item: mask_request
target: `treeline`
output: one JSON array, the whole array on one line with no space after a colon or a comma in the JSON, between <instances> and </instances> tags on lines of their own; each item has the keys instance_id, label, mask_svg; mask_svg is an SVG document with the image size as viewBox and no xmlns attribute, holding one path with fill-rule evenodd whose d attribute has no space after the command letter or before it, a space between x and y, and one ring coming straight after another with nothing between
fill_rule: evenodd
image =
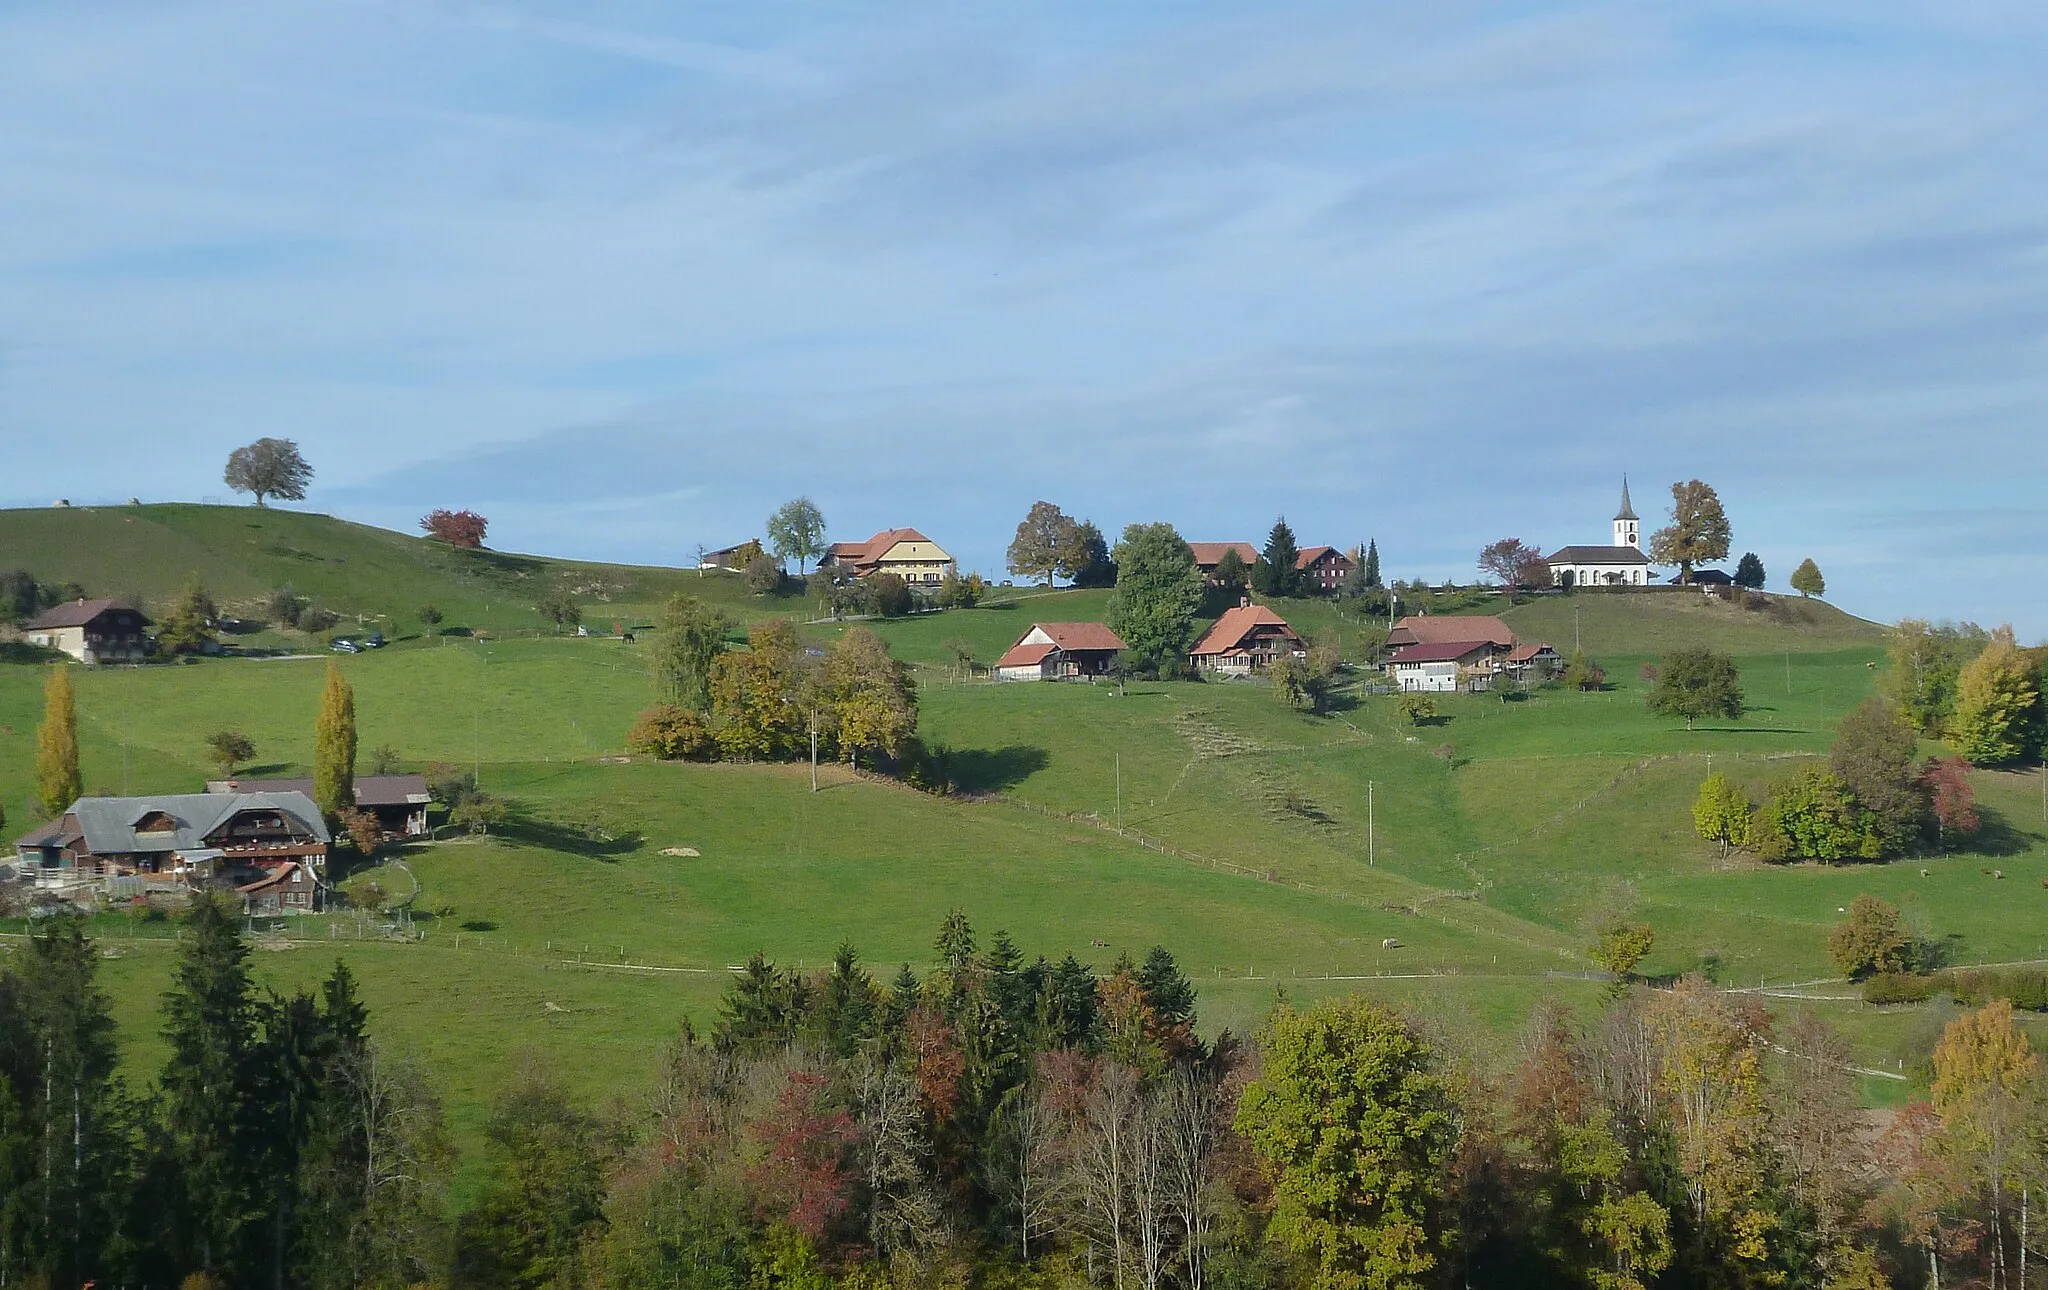
<instances>
[{"instance_id":1,"label":"treeline","mask_svg":"<svg viewBox=\"0 0 2048 1290\"><path fill-rule=\"evenodd\" d=\"M1908 618L1895 626L1889 648L1891 666L1882 683L1887 694L1914 729L1930 737L1947 739L1962 756L1978 764L2005 765L2041 759L2048 737L2048 646L2020 648L2009 625L1988 632L1972 623L1935 625Z\"/></svg>"},{"instance_id":2,"label":"treeline","mask_svg":"<svg viewBox=\"0 0 2048 1290\"><path fill-rule=\"evenodd\" d=\"M1277 1007L1254 1042L1197 1037L1196 990L1164 948L1100 974L1073 958L1028 958L1001 932L982 945L958 913L940 929L934 968L876 979L849 946L817 973L789 973L757 955L734 978L706 1035L685 1025L661 1057L650 1094L594 1110L533 1061L495 1099L468 1208L451 1218L444 1199L452 1158L431 1089L377 1048L345 968L316 995L276 996L255 989L231 919L205 905L192 914L163 1012L171 1056L154 1087L133 1095L115 1078L112 1026L92 944L76 923L40 931L0 991L0 1284L260 1285L849 1290L1100 1285L1128 1290L1501 1286L1869 1288L2025 1285L2048 1131L2048 1098L2038 1060L2003 1000L1956 1017L1932 1050L1930 1100L1875 1119L1860 1108L1846 1044L1811 1016L1778 1027L1757 1001L1689 979L1664 992L1624 985L1586 1022L1546 1010L1505 1063L1466 1057L1399 1014L1359 997Z\"/></svg>"}]
</instances>

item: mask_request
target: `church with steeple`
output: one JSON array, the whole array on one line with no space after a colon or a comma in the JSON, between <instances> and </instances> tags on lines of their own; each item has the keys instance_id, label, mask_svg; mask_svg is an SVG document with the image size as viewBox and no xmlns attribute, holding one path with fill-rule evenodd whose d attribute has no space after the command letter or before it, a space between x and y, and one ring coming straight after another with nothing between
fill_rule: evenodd
<instances>
[{"instance_id":1,"label":"church with steeple","mask_svg":"<svg viewBox=\"0 0 2048 1290\"><path fill-rule=\"evenodd\" d=\"M1627 481L1624 477L1619 508L1613 519L1613 537L1610 545L1573 545L1560 548L1547 557L1555 586L1562 587L1644 586L1651 582L1650 561L1642 549L1640 521L1631 504Z\"/></svg>"}]
</instances>

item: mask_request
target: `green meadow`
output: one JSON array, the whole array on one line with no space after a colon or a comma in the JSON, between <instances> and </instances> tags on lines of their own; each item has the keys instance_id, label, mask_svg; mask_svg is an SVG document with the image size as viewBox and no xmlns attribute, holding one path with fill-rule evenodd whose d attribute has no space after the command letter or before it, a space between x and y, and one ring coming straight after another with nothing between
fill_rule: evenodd
<instances>
[{"instance_id":1,"label":"green meadow","mask_svg":"<svg viewBox=\"0 0 2048 1290\"><path fill-rule=\"evenodd\" d=\"M1583 952L1597 926L1626 917L1656 929L1651 973L1707 972L1728 986L1766 989L1777 1009L1817 1008L1850 1035L1868 1078L1873 1103L1908 1095L1943 1006L1870 1009L1830 975L1823 941L1856 893L1883 895L1959 963L2048 958L2048 819L2038 774L1977 773L1985 832L1954 855L1883 865L1769 867L1694 837L1688 806L1710 768L1753 786L1826 752L1837 720L1874 688L1883 666L1883 630L1814 601L1757 613L1677 594L1555 596L1504 611L1521 636L1584 649L1608 670L1605 692L1445 697L1439 721L1416 727L1355 679L1324 717L1285 710L1261 682L996 685L956 673L950 641L986 665L1035 621L1099 618L1107 593L1000 589L985 607L871 624L920 677L923 738L946 749L962 793L940 799L829 767L820 793L798 767L658 764L620 756L633 716L653 699L643 642L534 632L534 579L604 580L603 616L644 622L674 589L708 593L738 616L808 616L804 602L746 596L731 577L484 557L322 518L241 508L145 507L93 512L0 512L6 563L112 591L125 575L150 595L198 574L220 598L257 597L278 582L396 624L428 600L477 635L413 637L339 663L354 687L362 751L391 747L407 765L458 762L517 805L516 819L493 835L409 846L378 878L411 901L422 940L390 941L350 913L299 920L255 956L262 978L281 989L310 984L343 956L361 976L380 1034L433 1067L465 1132L496 1085L530 1053L545 1054L592 1097L638 1095L664 1038L684 1019L707 1022L730 968L758 949L790 966L819 965L846 939L882 973L926 962L939 920L960 907L985 935L1004 928L1028 953L1071 954L1100 966L1164 943L1202 987L1204 1028L1252 1028L1277 998L1363 989L1410 1006L1453 1045L1488 1060L1545 1001L1592 1007L1601 995ZM255 740L259 774L305 768L326 658L236 659L76 672L84 777L89 791L195 791L208 773L203 736L231 725ZM1697 642L1735 654L1749 699L1744 719L1687 730L1644 711L1642 668L1672 646ZM161 1062L154 1021L174 928L108 915L106 969L137 1078ZM26 825L42 668L0 665L0 802L16 832ZM1281 605L1307 635L1355 645L1361 622L1326 602ZM844 627L805 623L819 641Z\"/></svg>"}]
</instances>

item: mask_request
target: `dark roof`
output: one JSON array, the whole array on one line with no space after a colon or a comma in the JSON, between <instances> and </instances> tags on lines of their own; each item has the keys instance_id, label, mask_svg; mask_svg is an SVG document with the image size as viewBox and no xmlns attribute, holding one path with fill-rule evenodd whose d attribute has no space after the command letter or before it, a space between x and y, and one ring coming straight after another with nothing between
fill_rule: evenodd
<instances>
[{"instance_id":1,"label":"dark roof","mask_svg":"<svg viewBox=\"0 0 2048 1290\"><path fill-rule=\"evenodd\" d=\"M1390 663L1399 664L1456 661L1481 652L1489 653L1496 647L1493 641L1480 640L1476 641L1444 641L1420 643L1402 648L1391 656Z\"/></svg>"},{"instance_id":2,"label":"dark roof","mask_svg":"<svg viewBox=\"0 0 2048 1290\"><path fill-rule=\"evenodd\" d=\"M1635 546L1582 544L1563 547L1545 558L1549 564L1609 564L1648 565L1652 562Z\"/></svg>"},{"instance_id":3,"label":"dark roof","mask_svg":"<svg viewBox=\"0 0 2048 1290\"><path fill-rule=\"evenodd\" d=\"M430 803L431 795L423 775L417 774L357 776L354 782L354 796L358 807L417 805ZM271 793L300 792L311 798L315 782L309 778L242 778L208 781L208 793Z\"/></svg>"},{"instance_id":4,"label":"dark roof","mask_svg":"<svg viewBox=\"0 0 2048 1290\"><path fill-rule=\"evenodd\" d=\"M1640 520L1632 508L1626 476L1624 476L1623 488L1620 508L1615 517L1616 520Z\"/></svg>"},{"instance_id":5,"label":"dark roof","mask_svg":"<svg viewBox=\"0 0 2048 1290\"><path fill-rule=\"evenodd\" d=\"M1688 578L1682 570L1671 577L1670 581L1675 584L1728 586L1733 584L1733 579L1727 572L1716 569L1695 569Z\"/></svg>"},{"instance_id":6,"label":"dark roof","mask_svg":"<svg viewBox=\"0 0 2048 1290\"><path fill-rule=\"evenodd\" d=\"M188 850L202 846L205 838L235 815L247 810L267 810L293 817L306 832L323 843L331 840L320 813L308 797L296 792L233 792L169 795L158 797L87 797L76 800L66 813L92 854L101 855ZM138 833L135 826L147 817L160 814L172 821L172 829ZM46 830L38 829L16 845L49 845L49 841L35 842Z\"/></svg>"},{"instance_id":7,"label":"dark roof","mask_svg":"<svg viewBox=\"0 0 2048 1290\"><path fill-rule=\"evenodd\" d=\"M116 611L140 612L125 601L117 598L81 599L54 606L39 615L26 626L30 630L86 626L105 613ZM144 617L145 624L151 621Z\"/></svg>"},{"instance_id":8,"label":"dark roof","mask_svg":"<svg viewBox=\"0 0 2048 1290\"><path fill-rule=\"evenodd\" d=\"M1507 655L1507 663L1519 663L1531 661L1546 653L1556 657L1556 652L1548 642L1536 642L1518 645Z\"/></svg>"}]
</instances>

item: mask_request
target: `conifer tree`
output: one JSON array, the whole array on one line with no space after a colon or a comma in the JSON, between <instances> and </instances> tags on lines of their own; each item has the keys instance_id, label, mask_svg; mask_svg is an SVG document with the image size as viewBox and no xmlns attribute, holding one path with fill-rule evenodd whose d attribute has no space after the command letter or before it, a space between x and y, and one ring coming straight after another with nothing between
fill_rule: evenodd
<instances>
[{"instance_id":1,"label":"conifer tree","mask_svg":"<svg viewBox=\"0 0 2048 1290\"><path fill-rule=\"evenodd\" d=\"M247 963L248 952L227 908L216 899L201 899L189 917L171 991L166 993L163 1035L171 1054L161 1076L162 1170L171 1178L161 1237L166 1253L183 1265L242 1285L257 1280L255 1259L267 1198L260 1194L264 1158L262 1106L255 1087L260 1063L256 1001Z\"/></svg>"},{"instance_id":2,"label":"conifer tree","mask_svg":"<svg viewBox=\"0 0 2048 1290\"><path fill-rule=\"evenodd\" d=\"M51 669L45 684L45 717L37 733L36 775L38 799L46 814L54 818L61 815L82 793L76 727L75 699L68 667L60 664Z\"/></svg>"},{"instance_id":3,"label":"conifer tree","mask_svg":"<svg viewBox=\"0 0 2048 1290\"><path fill-rule=\"evenodd\" d=\"M1382 578L1379 554L1377 550L1376 539L1370 539L1364 558L1364 584L1370 588L1378 588L1382 586Z\"/></svg>"},{"instance_id":4,"label":"conifer tree","mask_svg":"<svg viewBox=\"0 0 2048 1290\"><path fill-rule=\"evenodd\" d=\"M314 772L316 805L330 818L355 805L353 786L357 736L352 691L337 665L330 659L315 729Z\"/></svg>"},{"instance_id":5,"label":"conifer tree","mask_svg":"<svg viewBox=\"0 0 2048 1290\"><path fill-rule=\"evenodd\" d=\"M1301 577L1298 567L1299 551L1294 532L1282 516L1272 528L1262 552L1252 566L1251 579L1253 588L1264 595L1282 597L1294 596L1299 589Z\"/></svg>"}]
</instances>

